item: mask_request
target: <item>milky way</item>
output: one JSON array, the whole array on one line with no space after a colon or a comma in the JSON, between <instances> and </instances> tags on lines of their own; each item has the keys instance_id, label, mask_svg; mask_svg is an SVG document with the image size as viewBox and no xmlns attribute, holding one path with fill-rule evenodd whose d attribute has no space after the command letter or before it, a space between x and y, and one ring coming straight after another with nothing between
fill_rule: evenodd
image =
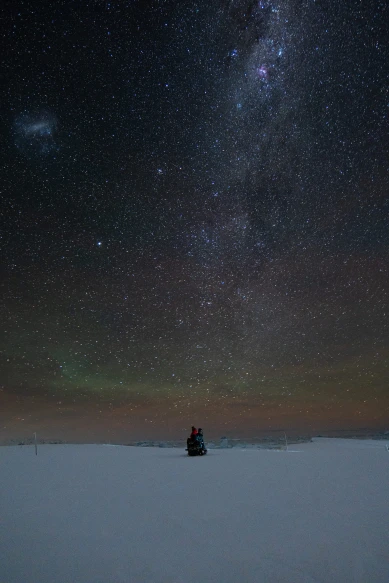
<instances>
[{"instance_id":1,"label":"milky way","mask_svg":"<svg viewBox=\"0 0 389 583\"><path fill-rule=\"evenodd\" d=\"M234 0L179 2L154 0L140 3L55 4L50 11L31 2L5 5L7 27L3 52L6 76L1 102L3 135L8 137L2 173L5 204L3 208L2 327L6 332L1 346L5 433L31 432L35 428L55 436L102 430L118 435L182 435L194 421L216 433L253 434L270 430L313 432L329 429L384 428L388 413L388 218L387 59L384 3L377 0L366 6L291 0L284 2Z\"/></svg>"}]
</instances>

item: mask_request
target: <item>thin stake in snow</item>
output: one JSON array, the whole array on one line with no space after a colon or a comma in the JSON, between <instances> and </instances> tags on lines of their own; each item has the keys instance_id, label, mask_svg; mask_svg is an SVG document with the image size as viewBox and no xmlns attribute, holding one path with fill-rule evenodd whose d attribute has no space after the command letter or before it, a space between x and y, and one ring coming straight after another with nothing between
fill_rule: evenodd
<instances>
[{"instance_id":1,"label":"thin stake in snow","mask_svg":"<svg viewBox=\"0 0 389 583\"><path fill-rule=\"evenodd\" d=\"M285 446L287 452L288 450L288 443L287 439L286 432L284 432L285 440Z\"/></svg>"},{"instance_id":2,"label":"thin stake in snow","mask_svg":"<svg viewBox=\"0 0 389 583\"><path fill-rule=\"evenodd\" d=\"M37 455L37 436L35 431L34 433L34 437L35 451L35 455Z\"/></svg>"}]
</instances>

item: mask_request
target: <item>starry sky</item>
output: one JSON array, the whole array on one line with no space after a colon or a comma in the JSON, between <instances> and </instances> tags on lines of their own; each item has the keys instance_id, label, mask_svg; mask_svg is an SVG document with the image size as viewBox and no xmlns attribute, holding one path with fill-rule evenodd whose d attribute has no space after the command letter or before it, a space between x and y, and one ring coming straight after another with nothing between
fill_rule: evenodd
<instances>
[{"instance_id":1,"label":"starry sky","mask_svg":"<svg viewBox=\"0 0 389 583\"><path fill-rule=\"evenodd\" d=\"M333 0L168 0L2 1L1 73L1 317L0 438L37 432L42 436L85 439L172 438L184 437L192 424L203 426L206 435L248 436L279 430L301 433L362 428L387 429L389 415L388 138L388 7L383 0L341 2Z\"/></svg>"}]
</instances>

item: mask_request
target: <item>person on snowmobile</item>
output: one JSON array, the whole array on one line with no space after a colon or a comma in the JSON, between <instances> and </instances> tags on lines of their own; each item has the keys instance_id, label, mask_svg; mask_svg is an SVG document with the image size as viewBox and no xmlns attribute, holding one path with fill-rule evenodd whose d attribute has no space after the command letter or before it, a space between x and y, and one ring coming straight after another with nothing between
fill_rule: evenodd
<instances>
[{"instance_id":1,"label":"person on snowmobile","mask_svg":"<svg viewBox=\"0 0 389 583\"><path fill-rule=\"evenodd\" d=\"M199 428L198 431L197 435L197 439L199 442L203 451L206 451L204 441L203 432L202 428Z\"/></svg>"},{"instance_id":2,"label":"person on snowmobile","mask_svg":"<svg viewBox=\"0 0 389 583\"><path fill-rule=\"evenodd\" d=\"M196 440L198 433L197 429L193 426L192 425L192 430L190 436L187 440L187 445L188 447L189 443Z\"/></svg>"}]
</instances>

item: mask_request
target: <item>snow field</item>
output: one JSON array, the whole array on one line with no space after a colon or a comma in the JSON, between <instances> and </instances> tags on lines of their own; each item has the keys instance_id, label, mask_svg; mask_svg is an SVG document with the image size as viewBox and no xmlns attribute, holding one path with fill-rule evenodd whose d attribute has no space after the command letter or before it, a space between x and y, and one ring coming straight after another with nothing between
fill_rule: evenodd
<instances>
[{"instance_id":1,"label":"snow field","mask_svg":"<svg viewBox=\"0 0 389 583\"><path fill-rule=\"evenodd\" d=\"M389 456L386 442L331 439L318 439L313 442L290 447L289 452L248 449L209 450L207 456L191 458L179 449L92 445L38 445L37 457L33 446L0 447L0 583L209 583L389 583Z\"/></svg>"}]
</instances>

